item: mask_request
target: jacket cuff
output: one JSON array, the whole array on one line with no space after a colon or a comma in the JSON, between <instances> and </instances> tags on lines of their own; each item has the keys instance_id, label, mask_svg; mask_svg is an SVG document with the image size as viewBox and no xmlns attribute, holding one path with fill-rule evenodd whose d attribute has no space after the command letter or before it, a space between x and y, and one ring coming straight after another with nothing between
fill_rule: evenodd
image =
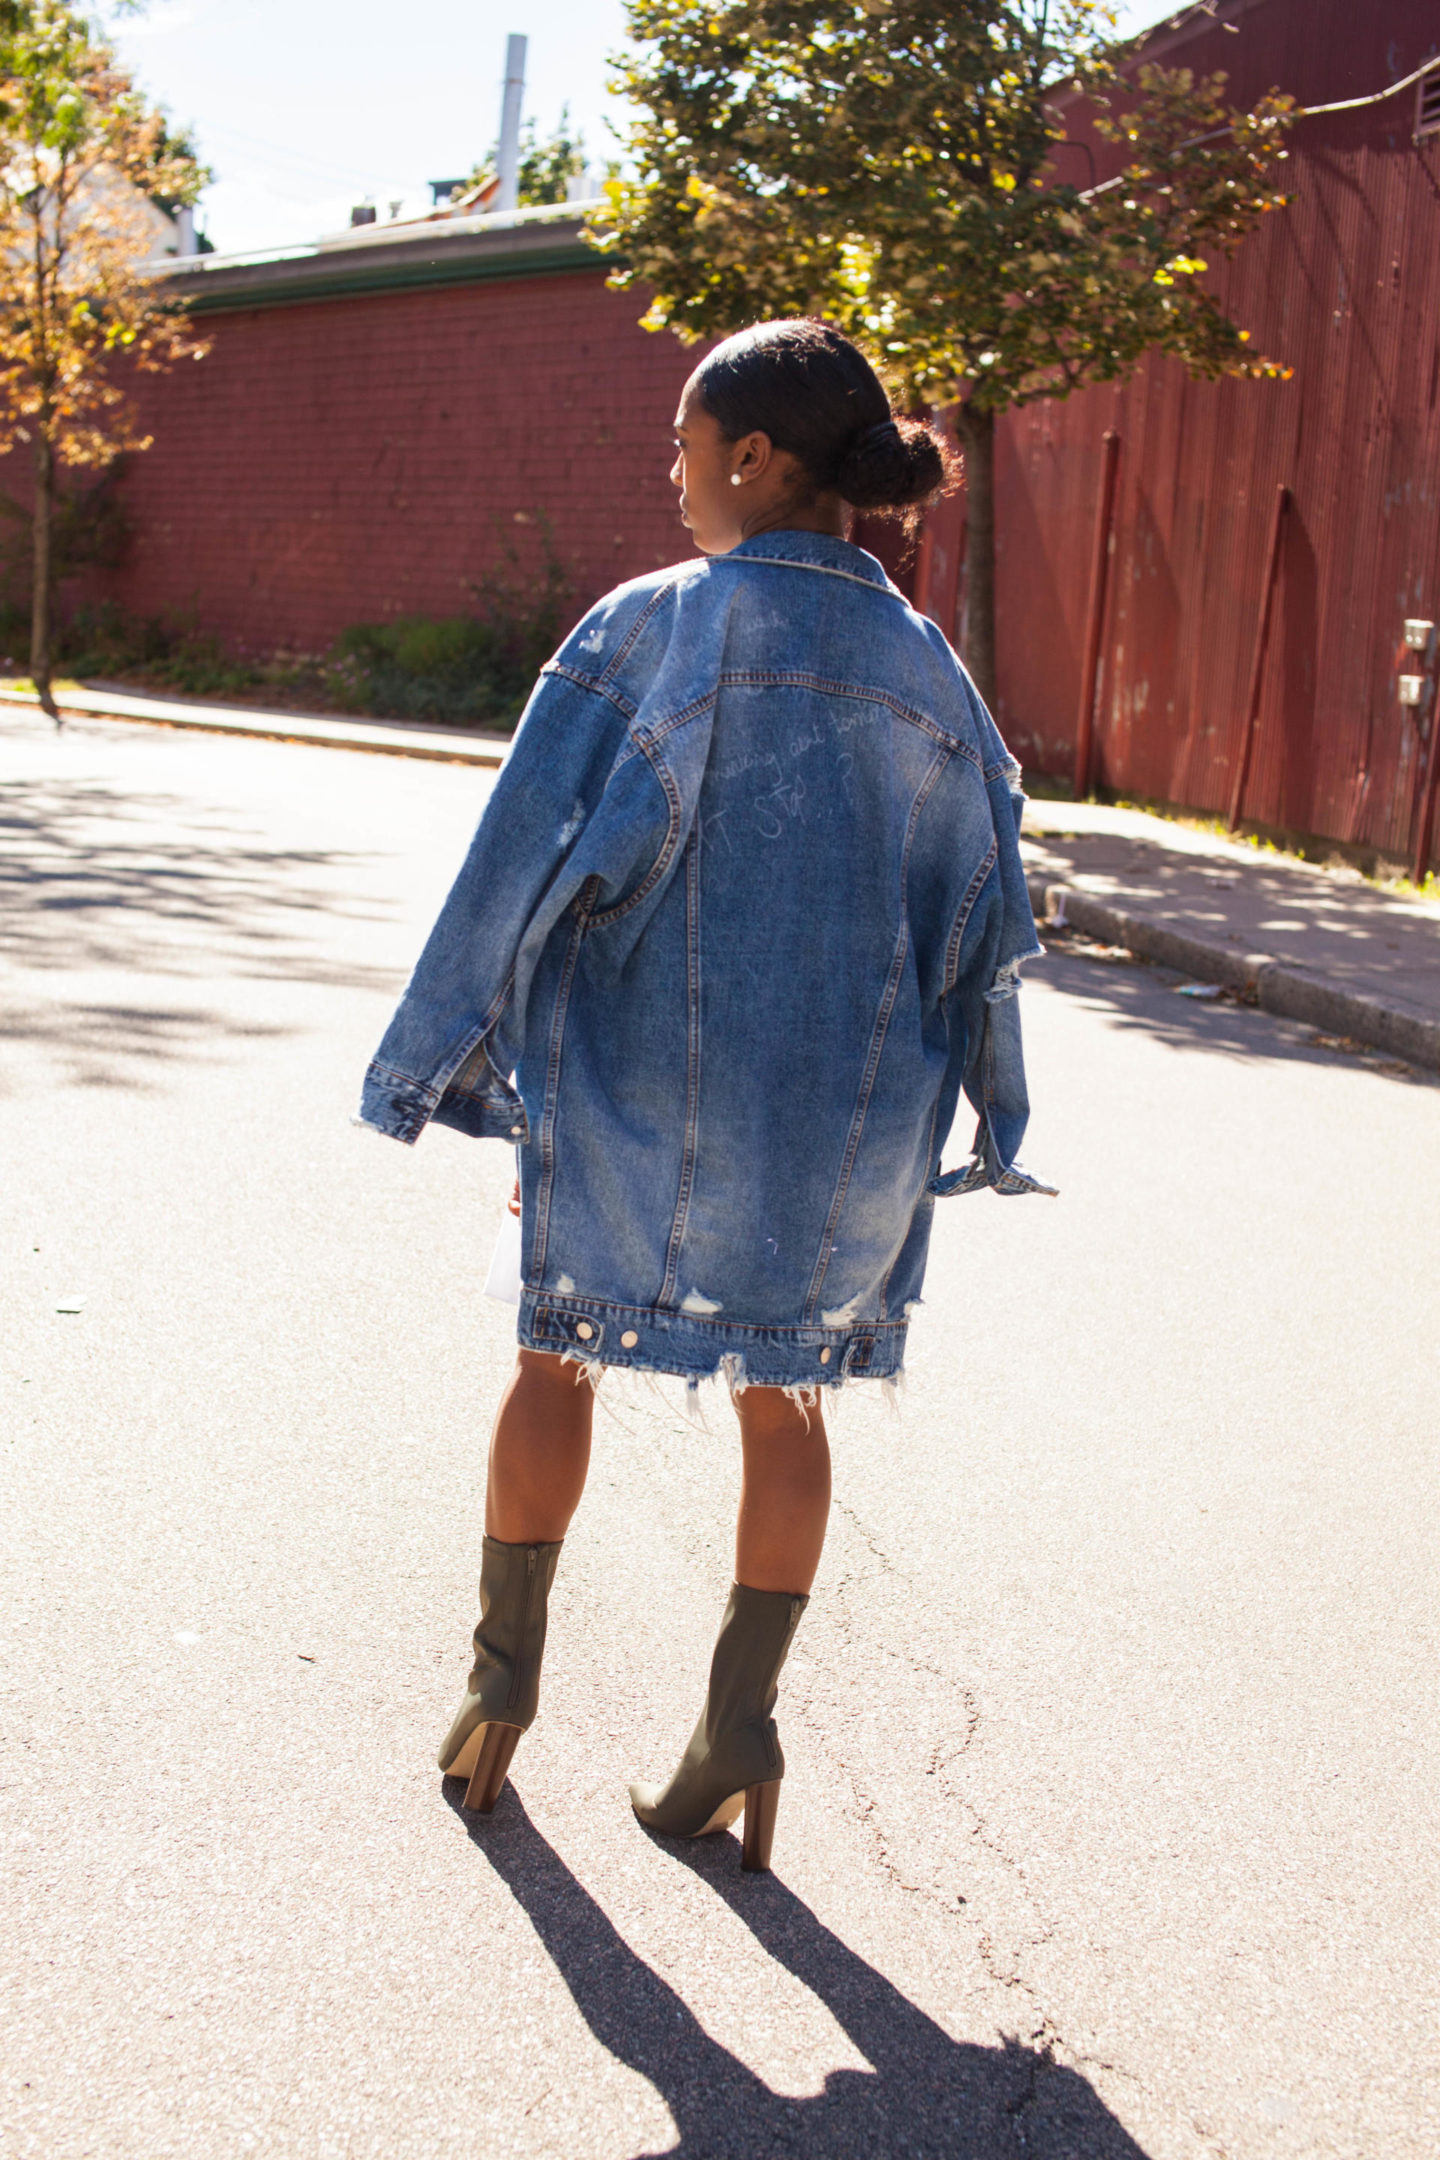
<instances>
[{"instance_id":1,"label":"jacket cuff","mask_svg":"<svg viewBox=\"0 0 1440 2160\"><path fill-rule=\"evenodd\" d=\"M989 1120L983 1116L977 1128L972 1159L958 1169L936 1175L928 1181L926 1191L934 1197L948 1197L989 1188L1003 1196L1035 1193L1058 1197L1058 1188L1042 1182L1013 1161L1005 1163Z\"/></svg>"},{"instance_id":2,"label":"jacket cuff","mask_svg":"<svg viewBox=\"0 0 1440 2160\"><path fill-rule=\"evenodd\" d=\"M479 1097L448 1091L433 1113L433 1122L453 1129L471 1137L502 1139L511 1145L522 1144L528 1137L528 1120L518 1098Z\"/></svg>"},{"instance_id":3,"label":"jacket cuff","mask_svg":"<svg viewBox=\"0 0 1440 2160\"><path fill-rule=\"evenodd\" d=\"M373 1062L365 1075L358 1121L408 1145L413 1145L434 1113L438 1099L433 1091Z\"/></svg>"}]
</instances>

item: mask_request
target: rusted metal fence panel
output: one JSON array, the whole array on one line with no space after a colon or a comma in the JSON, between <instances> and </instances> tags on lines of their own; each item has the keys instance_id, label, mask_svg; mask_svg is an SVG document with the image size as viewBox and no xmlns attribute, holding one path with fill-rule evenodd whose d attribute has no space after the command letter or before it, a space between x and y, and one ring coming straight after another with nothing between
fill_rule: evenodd
<instances>
[{"instance_id":1,"label":"rusted metal fence panel","mask_svg":"<svg viewBox=\"0 0 1440 2160\"><path fill-rule=\"evenodd\" d=\"M1276 489L1290 490L1246 788L1247 818L1407 855L1417 828L1429 716L1399 703L1397 650L1403 618L1440 616L1440 134L1414 141L1414 93L1356 113L1301 121L1292 136L1291 208L1272 217L1215 284L1258 347L1295 368L1291 382L1193 383L1175 363L1151 360L1129 385L1023 410L1002 423L997 461L1000 720L1019 755L1036 769L1064 775L1073 765L1096 505L1106 430L1124 437L1110 597L1095 706L1097 782L1110 790L1225 812L1242 752ZM1422 0L1376 0L1363 12L1340 0L1234 0L1152 44L1155 58L1200 69L1227 64L1237 101L1277 84L1312 104L1371 92L1440 51L1440 16Z\"/></svg>"}]
</instances>

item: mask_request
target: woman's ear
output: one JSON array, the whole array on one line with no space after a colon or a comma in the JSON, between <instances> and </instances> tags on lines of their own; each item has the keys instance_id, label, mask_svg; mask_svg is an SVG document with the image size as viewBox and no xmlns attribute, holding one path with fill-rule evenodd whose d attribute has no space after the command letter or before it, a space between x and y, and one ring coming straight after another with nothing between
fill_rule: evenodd
<instances>
[{"instance_id":1,"label":"woman's ear","mask_svg":"<svg viewBox=\"0 0 1440 2160\"><path fill-rule=\"evenodd\" d=\"M774 446L769 436L762 431L754 431L736 441L735 449L740 454L734 470L744 482L754 482L762 477L774 461Z\"/></svg>"}]
</instances>

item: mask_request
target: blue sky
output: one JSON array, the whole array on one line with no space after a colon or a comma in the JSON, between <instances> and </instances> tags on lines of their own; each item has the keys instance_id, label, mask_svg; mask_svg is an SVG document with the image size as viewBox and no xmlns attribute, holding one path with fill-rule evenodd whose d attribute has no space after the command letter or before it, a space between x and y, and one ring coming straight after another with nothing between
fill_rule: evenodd
<instances>
[{"instance_id":1,"label":"blue sky","mask_svg":"<svg viewBox=\"0 0 1440 2160\"><path fill-rule=\"evenodd\" d=\"M422 0L400 9L393 0L154 0L143 14L115 20L116 42L144 89L181 121L193 123L202 153L217 175L201 213L213 241L227 253L306 241L347 224L351 205L369 198L385 213L392 201L418 208L428 180L467 172L495 138L506 33L519 30L529 37L526 109L548 131L566 100L597 157L608 145L605 56L624 40L622 0ZM1174 10L1162 3L1121 5L1123 27L1136 30Z\"/></svg>"}]
</instances>

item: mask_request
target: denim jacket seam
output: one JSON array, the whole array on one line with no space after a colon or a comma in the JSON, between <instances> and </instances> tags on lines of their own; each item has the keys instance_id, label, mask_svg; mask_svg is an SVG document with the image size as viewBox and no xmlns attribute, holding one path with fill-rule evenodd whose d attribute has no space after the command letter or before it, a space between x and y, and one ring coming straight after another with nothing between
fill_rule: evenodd
<instances>
[{"instance_id":1,"label":"denim jacket seam","mask_svg":"<svg viewBox=\"0 0 1440 2160\"><path fill-rule=\"evenodd\" d=\"M829 565L805 562L795 558L750 554L721 556L713 558L716 563L734 565L757 563L830 576L858 584L869 590L904 602L904 596L887 577L883 582Z\"/></svg>"},{"instance_id":2,"label":"denim jacket seam","mask_svg":"<svg viewBox=\"0 0 1440 2160\"><path fill-rule=\"evenodd\" d=\"M541 1177L536 1209L536 1223L532 1269L537 1280L543 1273L548 1236L549 1217L555 1173L555 1136L566 1014L586 927L586 917L582 912L574 925L558 989L552 1018L546 1066L546 1089L540 1124Z\"/></svg>"},{"instance_id":3,"label":"denim jacket seam","mask_svg":"<svg viewBox=\"0 0 1440 2160\"><path fill-rule=\"evenodd\" d=\"M608 779L612 781L622 768L641 752L642 747L632 722L631 726L621 747L612 765Z\"/></svg>"},{"instance_id":4,"label":"denim jacket seam","mask_svg":"<svg viewBox=\"0 0 1440 2160\"><path fill-rule=\"evenodd\" d=\"M588 692L602 697L614 706L629 722L634 719L637 708L633 701L605 683L602 679L590 676L558 659L552 659L540 671L544 675L561 677Z\"/></svg>"},{"instance_id":5,"label":"denim jacket seam","mask_svg":"<svg viewBox=\"0 0 1440 2160\"><path fill-rule=\"evenodd\" d=\"M899 885L900 930L886 983L872 1028L872 1035L834 1195L827 1217L805 1306L806 1318L812 1318L818 1307L860 1144L909 945L908 865L920 815L949 758L939 750L919 787L910 811L900 868Z\"/></svg>"},{"instance_id":6,"label":"denim jacket seam","mask_svg":"<svg viewBox=\"0 0 1440 2160\"><path fill-rule=\"evenodd\" d=\"M893 693L865 684L853 684L822 677L805 670L725 669L717 676L717 689L730 686L773 687L803 687L828 695L879 704L900 718L909 721L934 739L965 758L979 769L983 769L981 755L976 748L926 714L896 698Z\"/></svg>"},{"instance_id":7,"label":"denim jacket seam","mask_svg":"<svg viewBox=\"0 0 1440 2160\"><path fill-rule=\"evenodd\" d=\"M421 1094L431 1104L438 1104L442 1091L410 1074L372 1059L367 1069L368 1075L394 1081Z\"/></svg>"},{"instance_id":8,"label":"denim jacket seam","mask_svg":"<svg viewBox=\"0 0 1440 2160\"><path fill-rule=\"evenodd\" d=\"M437 1103L449 1089L456 1074L461 1071L476 1049L486 1044L510 1000L514 986L514 972L512 968L481 1020L477 1029L465 1038L459 1055L449 1064L436 1096Z\"/></svg>"},{"instance_id":9,"label":"denim jacket seam","mask_svg":"<svg viewBox=\"0 0 1440 2160\"><path fill-rule=\"evenodd\" d=\"M680 1179L667 1253L666 1270L658 1303L667 1308L673 1305L682 1250L694 1184L701 1072L701 945L700 922L701 880L701 826L696 820L686 847L687 965L687 1074L685 1127L682 1146Z\"/></svg>"},{"instance_id":10,"label":"denim jacket seam","mask_svg":"<svg viewBox=\"0 0 1440 2160\"><path fill-rule=\"evenodd\" d=\"M633 739L637 748L644 748L657 744L670 734L699 717L716 703L719 689L723 680L721 676L714 687L702 693L672 714L636 730Z\"/></svg>"},{"instance_id":11,"label":"denim jacket seam","mask_svg":"<svg viewBox=\"0 0 1440 2160\"><path fill-rule=\"evenodd\" d=\"M615 675L628 657L638 639L656 611L675 591L678 580L672 578L658 589L638 614L601 673L599 683L603 685Z\"/></svg>"},{"instance_id":12,"label":"denim jacket seam","mask_svg":"<svg viewBox=\"0 0 1440 2160\"><path fill-rule=\"evenodd\" d=\"M878 1300L881 1322L889 1320L888 1303L891 1282L913 1228L916 1211L927 1197L930 1178L937 1171L935 1136L940 1104L940 1091L937 1090L933 1099L928 1127L924 1160L926 1165L921 1185L910 1211L905 1233L882 1282Z\"/></svg>"},{"instance_id":13,"label":"denim jacket seam","mask_svg":"<svg viewBox=\"0 0 1440 2160\"><path fill-rule=\"evenodd\" d=\"M447 1094L455 1085L455 1078L465 1067L478 1049L483 1049L490 1069L504 1085L504 1076L495 1065L489 1049L489 1040L513 992L514 977L513 969L483 1019L478 1032L470 1038L460 1056L450 1069L450 1073L441 1092ZM474 1090L467 1088L462 1091L469 1099L484 1100L483 1095L477 1095Z\"/></svg>"},{"instance_id":14,"label":"denim jacket seam","mask_svg":"<svg viewBox=\"0 0 1440 2160\"><path fill-rule=\"evenodd\" d=\"M947 947L943 984L941 992L942 999L956 986L959 953L965 930L980 896L998 861L999 838L992 832L991 842L986 854L973 876L970 885L962 899Z\"/></svg>"},{"instance_id":15,"label":"denim jacket seam","mask_svg":"<svg viewBox=\"0 0 1440 2160\"><path fill-rule=\"evenodd\" d=\"M650 743L644 737L636 737L637 746L646 754L660 784L669 808L669 823L664 841L651 868L633 893L612 908L600 911L586 910L586 928L604 927L620 919L644 900L667 871L678 842L682 813L682 804L673 779L659 759L652 755Z\"/></svg>"},{"instance_id":16,"label":"denim jacket seam","mask_svg":"<svg viewBox=\"0 0 1440 2160\"><path fill-rule=\"evenodd\" d=\"M903 1317L884 1320L858 1320L845 1326L828 1328L815 1322L765 1322L697 1315L652 1303L629 1303L601 1295L589 1297L579 1292L560 1293L526 1283L524 1295L537 1304L585 1316L599 1311L653 1317L689 1328L703 1329L721 1333L739 1331L761 1335L802 1335L817 1338L822 1342L843 1340L856 1333L874 1334L901 1331L909 1325Z\"/></svg>"},{"instance_id":17,"label":"denim jacket seam","mask_svg":"<svg viewBox=\"0 0 1440 2160\"><path fill-rule=\"evenodd\" d=\"M664 740L668 735L701 715L716 702L717 690L709 690L669 716L631 729L624 747L618 755L612 768L611 777L635 756Z\"/></svg>"}]
</instances>

